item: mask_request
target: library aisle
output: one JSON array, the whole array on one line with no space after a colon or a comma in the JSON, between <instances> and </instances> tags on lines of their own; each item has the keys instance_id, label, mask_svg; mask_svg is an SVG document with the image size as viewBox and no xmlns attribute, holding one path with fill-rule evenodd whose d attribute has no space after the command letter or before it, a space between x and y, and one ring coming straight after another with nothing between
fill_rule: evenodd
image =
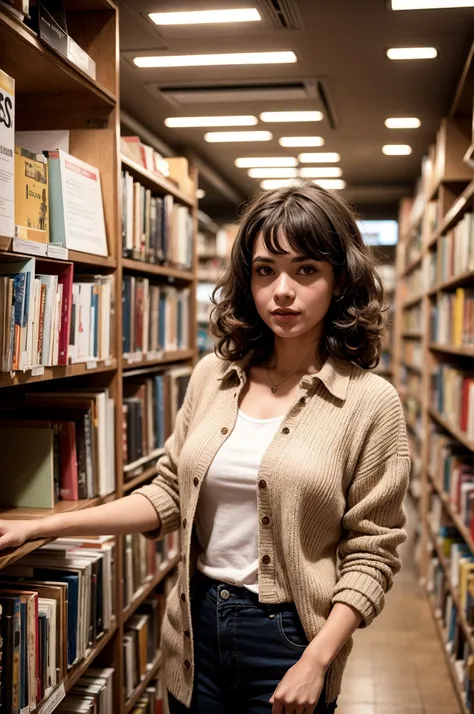
<instances>
[{"instance_id":1,"label":"library aisle","mask_svg":"<svg viewBox=\"0 0 474 714\"><path fill-rule=\"evenodd\" d=\"M403 567L388 598L385 609L379 618L368 629L357 632L354 638L354 646L345 674L337 714L457 714L459 707L429 605L423 590L419 584L416 564L413 557L415 534L413 526L416 519L416 513L410 499L407 503L409 537L401 550Z\"/></svg>"}]
</instances>

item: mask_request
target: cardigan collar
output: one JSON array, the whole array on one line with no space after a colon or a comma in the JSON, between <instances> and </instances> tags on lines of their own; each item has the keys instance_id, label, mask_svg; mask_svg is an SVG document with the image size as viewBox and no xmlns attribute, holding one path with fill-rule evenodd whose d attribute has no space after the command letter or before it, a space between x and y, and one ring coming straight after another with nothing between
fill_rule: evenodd
<instances>
[{"instance_id":1,"label":"cardigan collar","mask_svg":"<svg viewBox=\"0 0 474 714\"><path fill-rule=\"evenodd\" d=\"M353 364L328 357L320 371L318 373L305 375L300 381L300 387L307 389L311 389L317 381L322 382L328 391L335 397L343 401L346 399ZM245 382L247 377L247 369L254 353L250 351L240 360L231 362L226 369L220 381L226 381L230 375L236 373L241 382Z\"/></svg>"}]
</instances>

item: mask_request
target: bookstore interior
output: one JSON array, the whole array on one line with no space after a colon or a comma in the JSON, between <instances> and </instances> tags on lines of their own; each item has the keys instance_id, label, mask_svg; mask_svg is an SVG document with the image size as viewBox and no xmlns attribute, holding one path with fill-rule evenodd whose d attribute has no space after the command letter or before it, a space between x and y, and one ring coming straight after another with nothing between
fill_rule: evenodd
<instances>
[{"instance_id":1,"label":"bookstore interior","mask_svg":"<svg viewBox=\"0 0 474 714\"><path fill-rule=\"evenodd\" d=\"M375 371L396 387L405 412L412 464L407 502L417 583L434 620L432 649L441 652L455 704L439 714L474 713L474 2L466 0L127 0L0 0L0 519L14 519L66 513L118 499L154 478L194 365L214 347L209 321L212 291L227 268L241 210L248 198L303 177L346 198L358 213L361 232L376 253L387 302L382 355ZM160 714L168 709L161 675L160 630L166 599L176 580L180 557L180 533L156 542L139 535L33 540L0 553L0 711L5 714L37 713ZM382 714L380 708L342 703L341 714ZM420 708L385 708L382 713L435 713L420 704Z\"/></svg>"}]
</instances>

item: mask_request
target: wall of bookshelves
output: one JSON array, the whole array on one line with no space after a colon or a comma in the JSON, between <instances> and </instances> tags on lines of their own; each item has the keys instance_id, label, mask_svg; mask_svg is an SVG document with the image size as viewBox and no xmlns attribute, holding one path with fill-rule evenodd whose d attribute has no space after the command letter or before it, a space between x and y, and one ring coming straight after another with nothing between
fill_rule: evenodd
<instances>
[{"instance_id":1,"label":"wall of bookshelves","mask_svg":"<svg viewBox=\"0 0 474 714\"><path fill-rule=\"evenodd\" d=\"M40 276L44 274L47 287L53 285L60 312L69 279L71 305L66 326L54 312L49 361L40 349L45 309L38 307L38 352L20 369L8 352L5 322L1 329L3 369L0 373L0 434L14 417L16 442L47 449L28 420L48 420L51 469L44 477L52 479L60 455L75 438L75 468L65 474L63 461L59 466L60 498L49 508L40 509L1 501L0 518L34 517L86 508L126 495L155 476L164 441L171 430L192 367L196 360L197 211L196 200L197 174L192 169L184 184L149 169L120 152L118 92L119 84L118 11L110 0L64 1L69 34L96 64L96 80L49 44L7 9L0 8L0 69L15 80L15 130L33 132L68 131L69 154L100 171L107 247L106 255L38 246L16 235L0 235L0 305L4 305L15 276L28 271L41 299L47 300L49 287L42 290ZM162 697L158 675L161 658L158 648L160 620L180 554L178 533L158 545L141 537L57 542L65 568L70 558L89 559L100 570L103 586L109 572L109 589L100 591L109 608L106 622L96 628L93 591L84 589L83 596L93 635L82 632L82 646L74 659L43 675L36 660L25 670L4 668L0 684L11 688L5 676L14 679L14 690L1 693L4 707L12 696L11 711L51 712L69 691L71 697L98 682L104 689L108 708L98 709L100 714L137 712L136 706ZM16 576L12 568L48 566L58 555L45 540L0 553L0 602L3 606L2 633L9 605L3 582ZM86 340L79 311L94 304L92 296L98 296ZM69 632L58 619L58 635L70 648ZM1 492L5 490L9 477L7 468L0 478ZM64 331L63 360L59 343L55 360L54 338L59 342ZM78 566L79 580L92 572L84 565ZM38 620L40 628L53 617L49 611ZM58 586L58 607L65 590ZM62 443L66 422L70 428ZM83 617L75 618L78 631Z\"/></svg>"},{"instance_id":2,"label":"wall of bookshelves","mask_svg":"<svg viewBox=\"0 0 474 714\"><path fill-rule=\"evenodd\" d=\"M397 251L397 310L394 363L396 383L405 411L413 465L410 488L418 495L418 561L462 711L471 713L474 675L474 382L473 376L474 338L474 173L470 158L473 139L474 45L466 63L450 114L442 123L435 144L424 161L416 198L404 200L400 207L400 239Z\"/></svg>"}]
</instances>

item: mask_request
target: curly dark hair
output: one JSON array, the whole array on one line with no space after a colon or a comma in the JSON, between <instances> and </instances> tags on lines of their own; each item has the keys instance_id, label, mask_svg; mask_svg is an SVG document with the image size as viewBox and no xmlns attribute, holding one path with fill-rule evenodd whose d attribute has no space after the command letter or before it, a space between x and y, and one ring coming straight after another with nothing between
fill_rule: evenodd
<instances>
[{"instance_id":1,"label":"curly dark hair","mask_svg":"<svg viewBox=\"0 0 474 714\"><path fill-rule=\"evenodd\" d=\"M282 235L294 251L315 260L329 262L333 267L336 280L341 289L340 297L334 297L324 322L323 337L318 347L318 356L321 363L330 357L355 363L364 368L374 368L379 361L383 328L384 292L372 251L364 242L357 225L355 213L341 197L309 182L299 182L288 187L265 192L245 209L231 254L230 266L214 290L212 300L214 307L211 314L212 331L217 338L215 349L217 356L233 361L243 358L251 349L254 353L253 363L258 364L270 359L274 346L274 334L258 315L251 293L251 278L252 252L255 239L261 234L266 248L276 256L286 252L281 242Z\"/></svg>"}]
</instances>

